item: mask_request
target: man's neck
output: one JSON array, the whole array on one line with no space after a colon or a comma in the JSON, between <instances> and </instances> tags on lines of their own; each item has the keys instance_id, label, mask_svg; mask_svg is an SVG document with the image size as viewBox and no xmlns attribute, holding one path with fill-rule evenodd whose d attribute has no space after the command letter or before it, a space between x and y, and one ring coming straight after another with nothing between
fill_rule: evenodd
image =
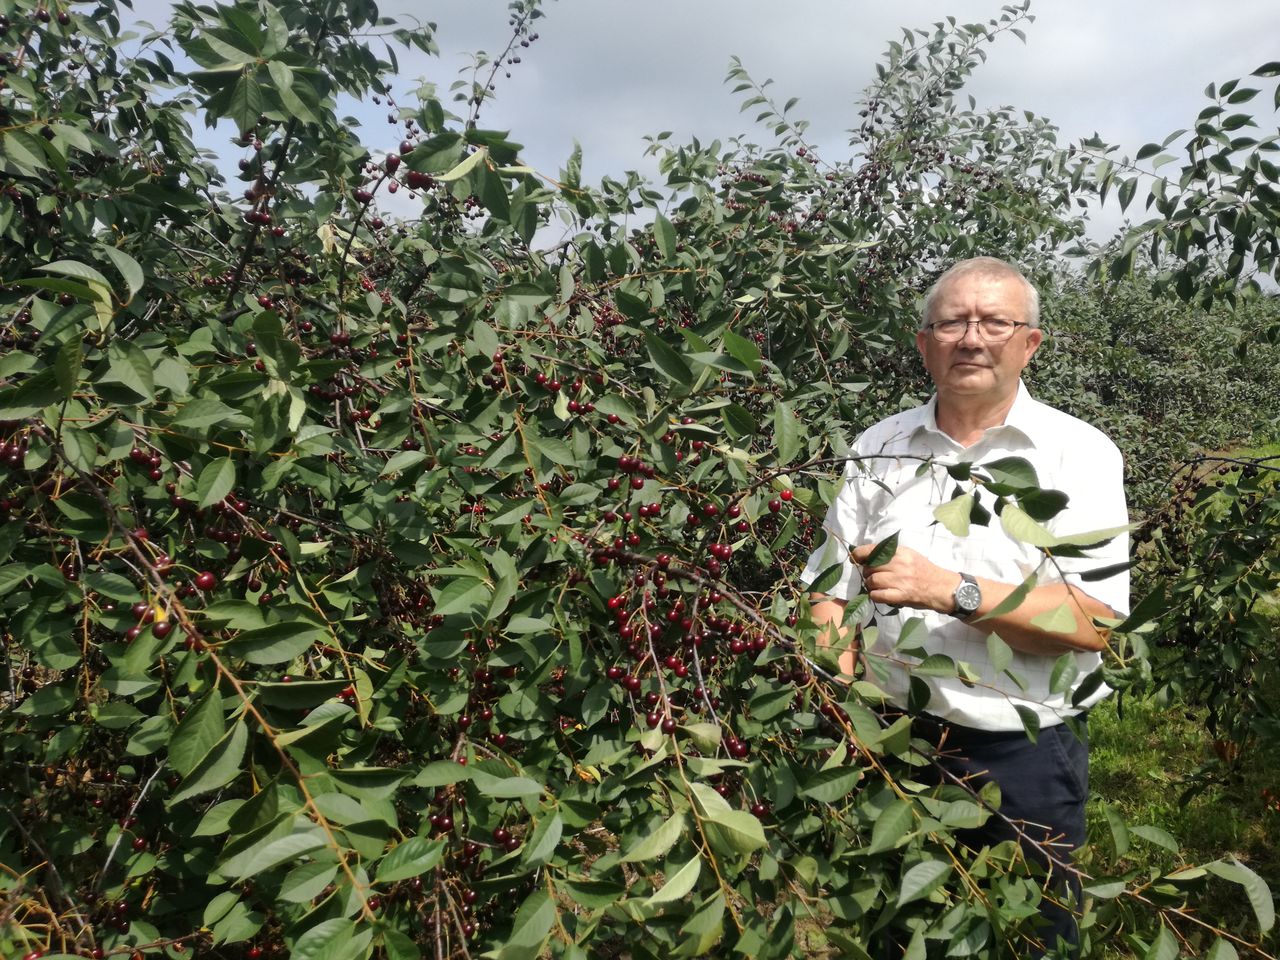
<instances>
[{"instance_id":1,"label":"man's neck","mask_svg":"<svg viewBox=\"0 0 1280 960\"><path fill-rule=\"evenodd\" d=\"M985 396L955 396L939 393L935 407L935 415L938 428L966 449L976 443L987 429L1004 424L1017 396L1016 391L1006 397L993 399Z\"/></svg>"}]
</instances>

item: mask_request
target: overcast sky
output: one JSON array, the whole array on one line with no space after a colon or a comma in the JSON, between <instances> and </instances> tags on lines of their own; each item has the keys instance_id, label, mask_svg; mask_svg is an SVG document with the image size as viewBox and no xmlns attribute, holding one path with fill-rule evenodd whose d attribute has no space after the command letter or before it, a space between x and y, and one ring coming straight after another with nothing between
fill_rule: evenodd
<instances>
[{"instance_id":1,"label":"overcast sky","mask_svg":"<svg viewBox=\"0 0 1280 960\"><path fill-rule=\"evenodd\" d=\"M855 102L890 39L900 39L902 27L928 27L949 14L964 22L997 18L1001 3L976 0L916 0L894 4L830 0L549 0L535 28L542 38L521 54L509 81L499 73L497 95L481 116L482 127L511 130L513 139L526 145L525 162L553 175L570 153L575 137L584 147L584 177L590 182L631 169L653 173L653 162L643 157L643 135L671 129L677 141L696 135L704 142L746 132L760 143L767 133L751 127L754 111L739 114L740 98L723 82L731 55L737 55L757 81L773 77L776 99L801 98L792 115L810 119L809 138L832 160L848 153L848 130L857 121ZM1220 5L1197 0L1042 0L1032 5L1026 45L1007 35L994 45L967 88L981 106L1010 105L1046 116L1060 128L1063 143L1096 133L1129 152L1191 123L1204 104L1205 84L1245 76L1264 62L1280 59L1280 0L1235 0ZM506 0L383 0L380 11L407 23L414 17L437 23L441 58L399 52L402 80L395 88L403 105L418 78L431 79L445 92L475 50L502 51L510 35ZM376 153L393 148L400 135L385 123L385 111L370 104L357 112L369 124L364 142ZM136 0L137 15L162 24L168 5L162 0ZM1250 104L1265 122L1262 135L1276 131L1269 95ZM1270 95L1274 80L1261 84Z\"/></svg>"}]
</instances>

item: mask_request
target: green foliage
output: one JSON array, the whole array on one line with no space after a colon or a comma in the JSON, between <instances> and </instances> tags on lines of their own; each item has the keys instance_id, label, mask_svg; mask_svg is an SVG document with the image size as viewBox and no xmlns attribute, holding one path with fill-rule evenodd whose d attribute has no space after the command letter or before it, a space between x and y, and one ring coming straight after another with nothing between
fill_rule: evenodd
<instances>
[{"instance_id":1,"label":"green foliage","mask_svg":"<svg viewBox=\"0 0 1280 960\"><path fill-rule=\"evenodd\" d=\"M581 184L576 156L554 181L524 166L510 134L478 127L487 61L458 89L459 117L427 86L391 117L409 136L372 154L339 113L344 97L389 97L394 55L370 49L375 34L434 52L431 32L396 29L368 2L276 0L176 7L171 28L125 47L112 0L92 15L7 0L0 147L3 468L0 580L6 657L3 774L14 798L0 823L3 948L248 956L281 947L294 957L792 955L800 919L820 915L825 936L846 950L995 956L1031 943L1042 879L1014 854L958 848L953 833L986 817L991 798L914 779L928 755L903 722L883 729L862 686L826 683L795 574L816 533L850 429L918 399L924 385L906 350L916 294L947 261L980 249L1037 259L1079 235L1051 126L1008 110L977 114L954 99L991 40L1026 20L1017 6L986 26L943 23L890 45L848 160L824 160L738 64L730 72L775 138L770 146L652 143L667 182ZM1121 886L1084 905L1084 938L1122 919L1135 951L1165 953L1182 901ZM973 475L1008 502L1009 529L1057 551L1040 522L1062 506L1015 461ZM234 126L241 163L235 190L191 142L190 121ZM378 195L402 190L421 203L421 217L387 225ZM537 3L512 3L513 42L532 42ZM1214 868L1262 901L1252 877L1226 862ZM535 243L553 223L568 233L554 250ZM174 70L175 45L199 68Z\"/></svg>"},{"instance_id":2,"label":"green foliage","mask_svg":"<svg viewBox=\"0 0 1280 960\"><path fill-rule=\"evenodd\" d=\"M1275 773L1277 758L1275 741L1260 741L1247 763L1231 763L1231 777L1215 776L1230 755L1230 742L1218 739L1207 730L1204 710L1128 696L1106 700L1092 711L1090 721L1090 779L1094 794L1103 799L1090 803L1090 871L1103 875L1122 875L1129 871L1155 878L1180 871L1186 863L1203 863L1231 855L1239 858L1275 886L1280 880L1276 867L1280 860L1275 848L1276 825L1280 815L1280 790ZM1205 875L1186 876L1179 882L1203 889L1202 911L1229 929L1251 923L1252 909L1236 885ZM1131 833L1118 824L1159 825L1182 840L1181 856ZM1274 954L1275 928L1266 944Z\"/></svg>"},{"instance_id":3,"label":"green foliage","mask_svg":"<svg viewBox=\"0 0 1280 960\"><path fill-rule=\"evenodd\" d=\"M1277 598L1280 594L1280 483L1276 457L1249 458L1212 457L1189 464L1180 475L1167 507L1146 524L1144 557L1154 625L1148 641L1161 649L1152 659L1154 685L1164 700L1181 700L1205 707L1208 731L1229 744L1231 754L1257 739L1272 745L1280 743L1280 701L1277 697Z\"/></svg>"},{"instance_id":4,"label":"green foliage","mask_svg":"<svg viewBox=\"0 0 1280 960\"><path fill-rule=\"evenodd\" d=\"M1265 331L1280 318L1280 302L1273 299L1246 300L1232 309L1221 303L1209 311L1152 293L1140 278L1104 283L1069 278L1046 286L1041 306L1047 335L1027 376L1037 395L1101 428L1115 441L1125 455L1127 492L1135 517L1144 518L1168 502L1170 477L1179 466L1198 454L1220 451L1256 436L1269 436L1280 419L1280 351L1265 341Z\"/></svg>"}]
</instances>

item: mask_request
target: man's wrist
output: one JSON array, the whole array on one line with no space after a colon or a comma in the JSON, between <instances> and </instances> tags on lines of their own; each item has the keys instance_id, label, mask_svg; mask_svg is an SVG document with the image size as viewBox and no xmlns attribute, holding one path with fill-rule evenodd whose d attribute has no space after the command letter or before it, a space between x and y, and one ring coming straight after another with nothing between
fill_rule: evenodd
<instances>
[{"instance_id":1,"label":"man's wrist","mask_svg":"<svg viewBox=\"0 0 1280 960\"><path fill-rule=\"evenodd\" d=\"M937 612L950 615L956 612L956 601L955 592L963 581L963 578L959 572L944 570L944 575L941 579L941 590L933 608Z\"/></svg>"}]
</instances>

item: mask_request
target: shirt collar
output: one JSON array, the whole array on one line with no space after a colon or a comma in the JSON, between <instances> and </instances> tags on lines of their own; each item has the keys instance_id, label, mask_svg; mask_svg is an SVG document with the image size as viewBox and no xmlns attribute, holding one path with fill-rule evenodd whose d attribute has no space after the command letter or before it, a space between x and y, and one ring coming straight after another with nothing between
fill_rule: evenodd
<instances>
[{"instance_id":1,"label":"shirt collar","mask_svg":"<svg viewBox=\"0 0 1280 960\"><path fill-rule=\"evenodd\" d=\"M1020 378L1015 399L1003 424L988 429L987 433L1011 428L1023 436L1030 445L1034 446L1042 405L1031 396L1024 383ZM939 428L936 417L937 394L935 392L928 402L918 409L921 417L911 433L923 430L933 432L949 438L947 434Z\"/></svg>"}]
</instances>

